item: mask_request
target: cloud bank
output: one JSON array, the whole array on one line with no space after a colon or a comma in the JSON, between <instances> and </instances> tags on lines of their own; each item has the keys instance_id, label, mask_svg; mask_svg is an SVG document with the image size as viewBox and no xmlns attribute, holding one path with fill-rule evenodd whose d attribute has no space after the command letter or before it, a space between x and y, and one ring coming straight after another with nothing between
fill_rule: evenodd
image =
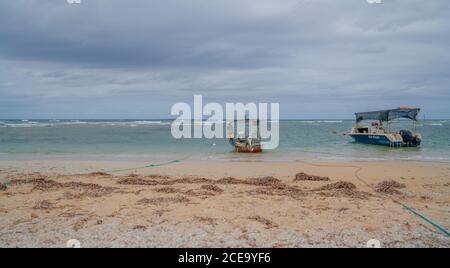
<instances>
[{"instance_id":1,"label":"cloud bank","mask_svg":"<svg viewBox=\"0 0 450 268\"><path fill-rule=\"evenodd\" d=\"M280 111L283 118L352 118L353 112L407 105L421 105L428 117L450 118L450 56L448 52L450 47L450 2L445 0L421 1L384 0L382 4L370 4L365 0L334 1L330 0L217 0L213 1L191 0L150 1L146 0L82 0L80 4L69 4L64 0L6 0L0 2L0 118L168 118L173 102L192 100L192 94L203 94L206 100L222 102L231 101L255 101L280 102Z\"/></svg>"}]
</instances>

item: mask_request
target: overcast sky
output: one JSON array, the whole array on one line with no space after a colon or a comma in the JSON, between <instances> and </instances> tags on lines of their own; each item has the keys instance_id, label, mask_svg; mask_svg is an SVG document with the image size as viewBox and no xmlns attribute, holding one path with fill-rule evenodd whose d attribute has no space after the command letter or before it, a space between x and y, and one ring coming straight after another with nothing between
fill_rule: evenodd
<instances>
[{"instance_id":1,"label":"overcast sky","mask_svg":"<svg viewBox=\"0 0 450 268\"><path fill-rule=\"evenodd\" d=\"M450 118L450 0L383 0L383 4L370 4L364 0L81 0L81 4L68 4L66 0L0 0L0 118L169 118L171 105L179 101L192 101L193 94L203 94L206 101L229 102L279 102L282 118L352 118L354 112L403 106L421 106L427 118Z\"/></svg>"}]
</instances>

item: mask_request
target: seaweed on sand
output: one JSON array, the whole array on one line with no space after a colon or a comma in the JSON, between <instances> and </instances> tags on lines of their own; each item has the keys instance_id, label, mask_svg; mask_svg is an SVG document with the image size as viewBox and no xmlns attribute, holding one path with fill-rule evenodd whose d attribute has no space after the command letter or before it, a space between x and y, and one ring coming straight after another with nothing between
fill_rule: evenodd
<instances>
[{"instance_id":1,"label":"seaweed on sand","mask_svg":"<svg viewBox=\"0 0 450 268\"><path fill-rule=\"evenodd\" d=\"M356 186L352 183L343 181L339 181L339 182L328 184L317 188L311 191L317 191L321 192L321 196L322 195L330 197L341 197L339 196L361 199L367 199L370 195L369 193L361 191L358 191Z\"/></svg>"},{"instance_id":2,"label":"seaweed on sand","mask_svg":"<svg viewBox=\"0 0 450 268\"><path fill-rule=\"evenodd\" d=\"M404 188L407 186L404 184L400 183L393 180L389 180L387 181L383 181L379 183L375 186L375 191L380 193L391 194L401 194L401 192L396 189L400 188Z\"/></svg>"},{"instance_id":3,"label":"seaweed on sand","mask_svg":"<svg viewBox=\"0 0 450 268\"><path fill-rule=\"evenodd\" d=\"M293 181L295 182L296 181L330 181L330 179L329 177L325 177L319 176L311 175L301 172L299 173L297 173Z\"/></svg>"},{"instance_id":4,"label":"seaweed on sand","mask_svg":"<svg viewBox=\"0 0 450 268\"><path fill-rule=\"evenodd\" d=\"M144 198L137 201L138 204L145 205L145 204L158 205L164 203L187 203L191 200L183 196L177 195L179 196L171 197L166 197L148 198Z\"/></svg>"},{"instance_id":5,"label":"seaweed on sand","mask_svg":"<svg viewBox=\"0 0 450 268\"><path fill-rule=\"evenodd\" d=\"M34 209L42 209L44 210L54 208L54 204L46 200L42 200L42 201L37 202L33 208Z\"/></svg>"},{"instance_id":6,"label":"seaweed on sand","mask_svg":"<svg viewBox=\"0 0 450 268\"><path fill-rule=\"evenodd\" d=\"M82 192L76 195L79 197L85 196L90 197L99 197L110 194L115 190L111 187L105 187L98 184L91 183L73 182L63 182L65 183L58 182L44 178L32 178L34 179L22 180L14 180L10 183L19 185L24 184L33 184L33 190L47 191L54 190L63 189L67 188L73 190Z\"/></svg>"},{"instance_id":7,"label":"seaweed on sand","mask_svg":"<svg viewBox=\"0 0 450 268\"><path fill-rule=\"evenodd\" d=\"M1 183L0 184L0 191L4 191L7 190L7 186L5 184Z\"/></svg>"},{"instance_id":8,"label":"seaweed on sand","mask_svg":"<svg viewBox=\"0 0 450 268\"><path fill-rule=\"evenodd\" d=\"M261 223L265 225L267 229L269 229L278 227L278 224L277 224L271 220L263 217L261 216L250 216L252 217L248 217L248 219L254 220Z\"/></svg>"},{"instance_id":9,"label":"seaweed on sand","mask_svg":"<svg viewBox=\"0 0 450 268\"><path fill-rule=\"evenodd\" d=\"M219 187L211 184L206 184L208 185L202 185L201 188L202 189L218 193L224 192L222 191L224 190Z\"/></svg>"}]
</instances>

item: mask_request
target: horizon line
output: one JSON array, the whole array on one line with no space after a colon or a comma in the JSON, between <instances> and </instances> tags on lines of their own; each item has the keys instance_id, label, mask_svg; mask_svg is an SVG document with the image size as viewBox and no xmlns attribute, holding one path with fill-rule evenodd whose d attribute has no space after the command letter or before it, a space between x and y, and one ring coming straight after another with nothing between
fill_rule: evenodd
<instances>
[{"instance_id":1,"label":"horizon line","mask_svg":"<svg viewBox=\"0 0 450 268\"><path fill-rule=\"evenodd\" d=\"M2 120L162 120L166 121L170 120L174 120L177 118L0 118L0 122ZM279 121L295 121L316 120L356 120L353 118L280 118ZM442 120L450 120L450 118L426 118L424 119L420 119L416 121ZM207 119L202 119L202 121L205 121L209 119Z\"/></svg>"}]
</instances>

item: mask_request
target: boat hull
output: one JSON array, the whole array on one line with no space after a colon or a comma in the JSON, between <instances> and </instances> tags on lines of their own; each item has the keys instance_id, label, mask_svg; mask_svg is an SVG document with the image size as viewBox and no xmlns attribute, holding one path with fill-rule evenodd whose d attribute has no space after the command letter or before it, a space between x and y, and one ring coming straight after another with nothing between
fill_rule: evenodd
<instances>
[{"instance_id":1,"label":"boat hull","mask_svg":"<svg viewBox=\"0 0 450 268\"><path fill-rule=\"evenodd\" d=\"M241 153L261 153L262 151L262 149L258 147L254 148L245 148L235 147L235 151Z\"/></svg>"},{"instance_id":2,"label":"boat hull","mask_svg":"<svg viewBox=\"0 0 450 268\"><path fill-rule=\"evenodd\" d=\"M234 147L235 151L235 152L244 153L260 153L262 152L262 148L259 139L256 143L252 143L250 139L229 139L230 144Z\"/></svg>"},{"instance_id":3,"label":"boat hull","mask_svg":"<svg viewBox=\"0 0 450 268\"><path fill-rule=\"evenodd\" d=\"M357 143L369 144L386 146L393 147L402 147L404 146L403 142L399 141L391 141L386 135L362 134L349 134L349 136L353 138Z\"/></svg>"}]
</instances>

